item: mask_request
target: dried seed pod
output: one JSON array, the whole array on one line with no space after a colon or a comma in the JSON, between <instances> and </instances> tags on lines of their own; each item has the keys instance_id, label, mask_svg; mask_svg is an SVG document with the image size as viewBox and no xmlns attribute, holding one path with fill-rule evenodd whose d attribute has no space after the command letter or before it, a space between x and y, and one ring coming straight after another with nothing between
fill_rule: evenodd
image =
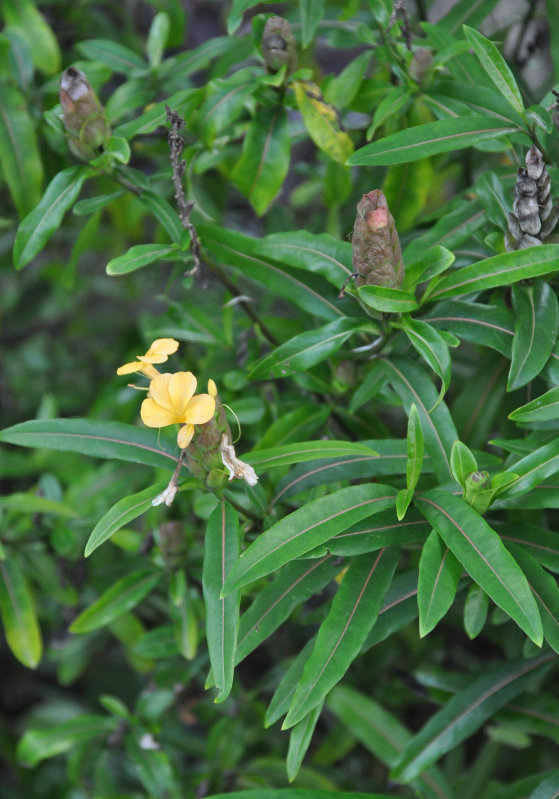
<instances>
[{"instance_id":1,"label":"dried seed pod","mask_svg":"<svg viewBox=\"0 0 559 799\"><path fill-rule=\"evenodd\" d=\"M352 240L353 256L353 266L356 273L356 286L371 285L378 285L398 288L402 283L404 275L404 268L399 239L394 220L388 209L386 198L381 190L375 190L364 195L358 205Z\"/></svg>"},{"instance_id":2,"label":"dried seed pod","mask_svg":"<svg viewBox=\"0 0 559 799\"><path fill-rule=\"evenodd\" d=\"M509 229L506 234L505 241L507 250L523 249L529 247L541 245L553 230L559 217L559 207L554 208L551 197L551 182L541 152L533 145L526 155L526 167L518 170L513 207L513 212L509 214Z\"/></svg>"},{"instance_id":3,"label":"dried seed pod","mask_svg":"<svg viewBox=\"0 0 559 799\"><path fill-rule=\"evenodd\" d=\"M70 67L62 73L60 84L60 100L63 111L63 122L67 132L69 148L81 160L89 161L99 155L99 149L110 134L110 130L103 107L83 72L75 67Z\"/></svg>"},{"instance_id":4,"label":"dried seed pod","mask_svg":"<svg viewBox=\"0 0 559 799\"><path fill-rule=\"evenodd\" d=\"M277 72L284 64L287 65L287 74L292 73L296 69L297 63L297 57L295 43L290 24L287 20L277 16L267 18L265 25L262 40L262 49L263 57L267 67L270 72Z\"/></svg>"}]
</instances>

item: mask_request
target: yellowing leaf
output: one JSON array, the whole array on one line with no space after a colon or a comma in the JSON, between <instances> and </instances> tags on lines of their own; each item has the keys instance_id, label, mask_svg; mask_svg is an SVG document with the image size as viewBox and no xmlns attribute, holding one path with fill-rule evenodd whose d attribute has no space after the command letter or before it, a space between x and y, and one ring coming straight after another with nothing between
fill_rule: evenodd
<instances>
[{"instance_id":1,"label":"yellowing leaf","mask_svg":"<svg viewBox=\"0 0 559 799\"><path fill-rule=\"evenodd\" d=\"M311 82L295 81L294 88L296 101L302 115L303 121L312 140L318 147L335 161L344 164L353 152L353 143L350 137L343 129L339 114L336 108L325 101L318 87Z\"/></svg>"}]
</instances>

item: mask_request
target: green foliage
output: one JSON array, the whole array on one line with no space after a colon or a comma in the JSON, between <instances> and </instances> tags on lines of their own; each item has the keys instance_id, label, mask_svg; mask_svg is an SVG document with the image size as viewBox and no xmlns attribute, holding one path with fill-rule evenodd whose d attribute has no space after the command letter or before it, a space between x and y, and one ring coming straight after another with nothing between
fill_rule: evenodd
<instances>
[{"instance_id":1,"label":"green foliage","mask_svg":"<svg viewBox=\"0 0 559 799\"><path fill-rule=\"evenodd\" d=\"M0 446L0 622L2 799L212 799L389 799L519 799L557 796L559 620L559 438L556 431L559 414L559 195L558 4L547 0L547 20L530 6L522 20L494 0L445 4L424 3L305 1L273 5L242 0L222 5L161 0L121 5L1 0L4 27L0 34L0 181L4 188L0 230L3 356ZM73 77L86 90L87 108L68 89Z\"/></svg>"}]
</instances>

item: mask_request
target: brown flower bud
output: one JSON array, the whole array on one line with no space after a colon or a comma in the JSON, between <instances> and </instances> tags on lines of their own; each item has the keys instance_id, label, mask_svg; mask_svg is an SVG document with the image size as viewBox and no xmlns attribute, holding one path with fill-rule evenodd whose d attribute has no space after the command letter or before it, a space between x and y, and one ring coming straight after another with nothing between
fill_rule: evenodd
<instances>
[{"instance_id":1,"label":"brown flower bud","mask_svg":"<svg viewBox=\"0 0 559 799\"><path fill-rule=\"evenodd\" d=\"M63 120L67 133L68 143L71 150L81 160L89 161L99 155L99 148L106 140L110 134L110 130L103 107L83 72L75 67L70 67L62 73L60 84L60 100L63 111Z\"/></svg>"},{"instance_id":2,"label":"brown flower bud","mask_svg":"<svg viewBox=\"0 0 559 799\"><path fill-rule=\"evenodd\" d=\"M533 145L526 155L526 167L518 170L513 207L513 212L509 214L509 228L505 237L506 248L510 251L541 245L554 229L559 217L559 205L554 206L551 197L551 182L541 152Z\"/></svg>"},{"instance_id":3,"label":"brown flower bud","mask_svg":"<svg viewBox=\"0 0 559 799\"><path fill-rule=\"evenodd\" d=\"M277 72L284 64L287 65L287 74L292 73L296 69L297 63L297 57L294 38L291 29L290 23L286 20L277 16L267 18L265 25L262 40L262 54L267 67L270 72Z\"/></svg>"},{"instance_id":4,"label":"brown flower bud","mask_svg":"<svg viewBox=\"0 0 559 799\"><path fill-rule=\"evenodd\" d=\"M409 67L409 75L417 84L422 84L424 79L433 63L433 57L432 52L429 48L423 47L419 47L415 52Z\"/></svg>"},{"instance_id":5,"label":"brown flower bud","mask_svg":"<svg viewBox=\"0 0 559 799\"><path fill-rule=\"evenodd\" d=\"M404 268L399 239L394 220L388 209L386 198L381 190L374 190L363 196L358 205L352 240L353 256L353 266L356 273L356 286L371 285L378 285L398 288L402 283L404 275Z\"/></svg>"}]
</instances>

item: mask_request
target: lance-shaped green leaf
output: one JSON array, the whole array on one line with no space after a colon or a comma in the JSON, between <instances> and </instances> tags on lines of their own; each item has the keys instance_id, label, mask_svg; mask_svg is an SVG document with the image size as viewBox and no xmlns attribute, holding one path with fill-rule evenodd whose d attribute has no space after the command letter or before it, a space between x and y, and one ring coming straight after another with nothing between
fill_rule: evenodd
<instances>
[{"instance_id":1,"label":"lance-shaped green leaf","mask_svg":"<svg viewBox=\"0 0 559 799\"><path fill-rule=\"evenodd\" d=\"M549 274L559 271L559 245L550 244L541 247L531 248L500 254L460 269L430 285L422 300L432 302L448 297L476 293L501 286L510 285L519 281Z\"/></svg>"},{"instance_id":2,"label":"lance-shaped green leaf","mask_svg":"<svg viewBox=\"0 0 559 799\"><path fill-rule=\"evenodd\" d=\"M311 42L315 34L316 28L323 18L324 12L324 0L299 0L302 35L302 45L305 50Z\"/></svg>"},{"instance_id":3,"label":"lance-shaped green leaf","mask_svg":"<svg viewBox=\"0 0 559 799\"><path fill-rule=\"evenodd\" d=\"M149 106L148 110L140 114L130 121L118 126L115 130L115 135L128 139L141 135L148 135L166 122L166 105L178 113L184 118L189 118L199 103L203 89L191 89L179 90L163 101Z\"/></svg>"},{"instance_id":4,"label":"lance-shaped green leaf","mask_svg":"<svg viewBox=\"0 0 559 799\"><path fill-rule=\"evenodd\" d=\"M234 123L242 113L245 103L254 92L258 85L251 69L247 68L237 71L227 78L218 78L207 84L205 99L198 112L198 126L202 139L209 144L213 142L216 136L226 128Z\"/></svg>"},{"instance_id":5,"label":"lance-shaped green leaf","mask_svg":"<svg viewBox=\"0 0 559 799\"><path fill-rule=\"evenodd\" d=\"M156 432L117 422L82 419L52 419L48 420L33 420L15 425L0 432L0 441L27 447L77 452L89 456L136 462L170 470L176 467L178 458L161 443Z\"/></svg>"},{"instance_id":6,"label":"lance-shaped green leaf","mask_svg":"<svg viewBox=\"0 0 559 799\"><path fill-rule=\"evenodd\" d=\"M319 629L313 651L308 659L283 725L285 730L302 720L317 704L321 703L326 695L345 673L359 652L376 619L389 586L398 560L399 549L395 547L384 548L377 553L358 556L353 559L334 598L328 615Z\"/></svg>"},{"instance_id":7,"label":"lance-shaped green leaf","mask_svg":"<svg viewBox=\"0 0 559 799\"><path fill-rule=\"evenodd\" d=\"M305 127L316 146L338 163L344 164L353 151L353 143L351 138L343 128L338 111L335 107L325 101L318 87L314 83L298 80L293 83L296 103L301 113Z\"/></svg>"},{"instance_id":8,"label":"lance-shaped green leaf","mask_svg":"<svg viewBox=\"0 0 559 799\"><path fill-rule=\"evenodd\" d=\"M397 546L418 541L424 541L430 530L429 524L415 511L407 512L405 521L399 521L393 509L383 512L370 519L354 525L347 530L334 536L326 542L317 551L324 550L332 554L344 557L372 552L386 546Z\"/></svg>"},{"instance_id":9,"label":"lance-shaped green leaf","mask_svg":"<svg viewBox=\"0 0 559 799\"><path fill-rule=\"evenodd\" d=\"M242 22L245 11L261 3L256 0L233 0L230 10L227 17L227 31L230 36L234 33ZM263 0L264 3L269 3L273 0Z\"/></svg>"},{"instance_id":10,"label":"lance-shaped green leaf","mask_svg":"<svg viewBox=\"0 0 559 799\"><path fill-rule=\"evenodd\" d=\"M297 775L312 738L317 722L322 710L323 702L321 702L294 726L291 731L287 756L286 761L286 768L289 781L293 782Z\"/></svg>"},{"instance_id":11,"label":"lance-shaped green leaf","mask_svg":"<svg viewBox=\"0 0 559 799\"><path fill-rule=\"evenodd\" d=\"M148 56L148 60L151 67L156 67L161 63L162 57L168 42L170 26L170 16L165 12L159 12L153 19L150 27L146 44L146 52Z\"/></svg>"},{"instance_id":12,"label":"lance-shaped green leaf","mask_svg":"<svg viewBox=\"0 0 559 799\"><path fill-rule=\"evenodd\" d=\"M467 635L472 640L479 635L485 624L489 606L489 600L487 595L484 590L474 583L469 588L464 605L464 628Z\"/></svg>"},{"instance_id":13,"label":"lance-shaped green leaf","mask_svg":"<svg viewBox=\"0 0 559 799\"><path fill-rule=\"evenodd\" d=\"M477 57L485 70L501 94L519 114L524 114L524 104L514 76L508 65L494 43L487 39L477 31L471 27L464 25L463 30Z\"/></svg>"},{"instance_id":14,"label":"lance-shaped green leaf","mask_svg":"<svg viewBox=\"0 0 559 799\"><path fill-rule=\"evenodd\" d=\"M218 261L229 267L235 267L248 277L266 286L266 290L282 297L304 310L323 318L330 320L345 316L339 307L336 292L329 287L328 283L318 277L306 275L304 281L297 276L298 270L293 270L276 262L272 256L266 257L259 254L257 240L237 232L217 226L203 225L197 224L197 230L203 245Z\"/></svg>"},{"instance_id":15,"label":"lance-shaped green leaf","mask_svg":"<svg viewBox=\"0 0 559 799\"><path fill-rule=\"evenodd\" d=\"M18 2L2 2L3 21L7 27L6 32L12 28L16 30L28 46L29 53L35 66L42 72L48 75L52 75L60 71L62 59L60 49L55 35L36 5L32 0L18 0Z\"/></svg>"},{"instance_id":16,"label":"lance-shaped green leaf","mask_svg":"<svg viewBox=\"0 0 559 799\"><path fill-rule=\"evenodd\" d=\"M264 214L280 191L289 168L290 152L290 141L287 114L283 106L279 105L274 108L264 107L258 111L251 121L244 141L242 156L235 166L230 176L233 183L250 202L259 216Z\"/></svg>"},{"instance_id":17,"label":"lance-shaped green leaf","mask_svg":"<svg viewBox=\"0 0 559 799\"><path fill-rule=\"evenodd\" d=\"M20 218L26 215L39 201L43 175L42 161L39 153L33 120L26 107L26 100L17 88L4 80L0 80L0 162L3 174Z\"/></svg>"},{"instance_id":18,"label":"lance-shaped green leaf","mask_svg":"<svg viewBox=\"0 0 559 799\"><path fill-rule=\"evenodd\" d=\"M541 620L536 602L522 571L502 543L498 535L476 511L460 498L435 488L417 499L415 503L472 578L487 592L491 599L509 615L539 647L542 643L543 633Z\"/></svg>"},{"instance_id":19,"label":"lance-shaped green leaf","mask_svg":"<svg viewBox=\"0 0 559 799\"><path fill-rule=\"evenodd\" d=\"M524 405L516 409L509 414L509 418L514 421L522 423L549 421L559 418L559 387L554 387L539 397Z\"/></svg>"},{"instance_id":20,"label":"lance-shaped green leaf","mask_svg":"<svg viewBox=\"0 0 559 799\"><path fill-rule=\"evenodd\" d=\"M339 573L340 567L332 556L326 555L319 559L296 561L285 566L273 581L260 592L250 606L242 615L240 619L238 642L235 660L236 665L265 640L285 621L295 608L320 591Z\"/></svg>"},{"instance_id":21,"label":"lance-shaped green leaf","mask_svg":"<svg viewBox=\"0 0 559 799\"><path fill-rule=\"evenodd\" d=\"M471 146L487 139L494 139L519 129L508 121L479 116L466 116L443 119L399 131L380 140L364 146L348 158L347 163L354 166L362 165L366 166L400 164L418 160L430 156Z\"/></svg>"},{"instance_id":22,"label":"lance-shaped green leaf","mask_svg":"<svg viewBox=\"0 0 559 799\"><path fill-rule=\"evenodd\" d=\"M144 597L148 595L161 579L161 574L150 569L140 569L120 579L99 597L97 601L78 616L69 628L72 633L86 633L109 624L139 603Z\"/></svg>"},{"instance_id":23,"label":"lance-shaped green leaf","mask_svg":"<svg viewBox=\"0 0 559 799\"><path fill-rule=\"evenodd\" d=\"M511 312L507 308L491 305L456 300L442 302L432 309L424 319L430 323L455 334L460 338L475 344L494 349L510 359L512 341L514 333L514 324Z\"/></svg>"},{"instance_id":24,"label":"lance-shaped green leaf","mask_svg":"<svg viewBox=\"0 0 559 799\"><path fill-rule=\"evenodd\" d=\"M251 464L259 471L282 466L325 458L349 456L368 458L377 457L379 453L363 443L355 442L314 440L316 441L301 442L262 449L257 449L243 455L243 459Z\"/></svg>"},{"instance_id":25,"label":"lance-shaped green leaf","mask_svg":"<svg viewBox=\"0 0 559 799\"><path fill-rule=\"evenodd\" d=\"M363 646L362 652L366 651L377 644L385 640L390 636L404 627L416 618L418 614L417 597L418 573L416 569L396 575L387 593L378 617Z\"/></svg>"},{"instance_id":26,"label":"lance-shaped green leaf","mask_svg":"<svg viewBox=\"0 0 559 799\"><path fill-rule=\"evenodd\" d=\"M298 403L295 409L282 414L268 427L255 446L254 451L272 449L293 443L301 443L301 454L308 449L312 449L313 441L307 440L325 425L330 413L330 408L302 401ZM351 442L331 442L341 446Z\"/></svg>"},{"instance_id":27,"label":"lance-shaped green leaf","mask_svg":"<svg viewBox=\"0 0 559 799\"><path fill-rule=\"evenodd\" d=\"M345 280L353 274L352 260L352 248L349 242L339 240L328 234L313 234L307 231L301 230L284 233L275 233L253 241L253 248L255 252L266 258L271 258L294 268L323 276L330 283L337 288L341 288Z\"/></svg>"},{"instance_id":28,"label":"lance-shaped green leaf","mask_svg":"<svg viewBox=\"0 0 559 799\"><path fill-rule=\"evenodd\" d=\"M33 598L25 576L18 564L12 557L8 557L0 561L0 612L7 642L14 656L27 667L34 668L39 664L42 652L42 639Z\"/></svg>"},{"instance_id":29,"label":"lance-shaped green leaf","mask_svg":"<svg viewBox=\"0 0 559 799\"><path fill-rule=\"evenodd\" d=\"M0 497L0 509L22 513L50 513L56 515L68 517L74 517L77 515L76 511L63 503L33 494L21 492L16 493Z\"/></svg>"},{"instance_id":30,"label":"lance-shaped green leaf","mask_svg":"<svg viewBox=\"0 0 559 799\"><path fill-rule=\"evenodd\" d=\"M282 565L304 554L356 522L373 515L394 505L396 491L389 486L378 484L369 484L344 488L313 501L283 518L258 537L241 556L226 581L224 595L276 570Z\"/></svg>"},{"instance_id":31,"label":"lance-shaped green leaf","mask_svg":"<svg viewBox=\"0 0 559 799\"><path fill-rule=\"evenodd\" d=\"M433 468L439 480L444 481L450 478L450 452L453 443L458 437L452 418L444 402L440 403L434 408L437 402L437 392L434 385L424 371L410 359L398 358L381 361L388 378L401 398L408 413L412 403L416 405L420 418L425 441L425 447L432 459Z\"/></svg>"},{"instance_id":32,"label":"lance-shaped green leaf","mask_svg":"<svg viewBox=\"0 0 559 799\"><path fill-rule=\"evenodd\" d=\"M487 213L487 219L500 229L506 229L508 225L508 213L510 205L502 180L492 171L486 171L476 182L476 192L479 199Z\"/></svg>"},{"instance_id":33,"label":"lance-shaped green leaf","mask_svg":"<svg viewBox=\"0 0 559 799\"><path fill-rule=\"evenodd\" d=\"M358 297L368 306L379 311L391 313L407 313L417 309L418 304L413 293L401 289L384 286L378 286L366 285L358 288Z\"/></svg>"},{"instance_id":34,"label":"lance-shaped green leaf","mask_svg":"<svg viewBox=\"0 0 559 799\"><path fill-rule=\"evenodd\" d=\"M66 752L78 744L89 741L101 736L107 736L116 730L122 721L117 716L82 715L43 730L31 729L26 732L18 743L17 752L17 761L31 769L43 760Z\"/></svg>"},{"instance_id":35,"label":"lance-shaped green leaf","mask_svg":"<svg viewBox=\"0 0 559 799\"><path fill-rule=\"evenodd\" d=\"M327 698L327 706L350 733L355 736L364 747L383 763L390 767L395 763L406 745L412 737L411 733L405 728L397 718L368 696L344 685L338 685ZM425 799L453 799L454 795L440 772L432 766L412 783L412 787Z\"/></svg>"},{"instance_id":36,"label":"lance-shaped green leaf","mask_svg":"<svg viewBox=\"0 0 559 799\"><path fill-rule=\"evenodd\" d=\"M416 405L412 403L408 420L407 443L406 488L398 492L396 503L396 509L398 520L401 521L405 515L420 476L423 462L424 446L423 431L422 433L421 422Z\"/></svg>"},{"instance_id":37,"label":"lance-shaped green leaf","mask_svg":"<svg viewBox=\"0 0 559 799\"><path fill-rule=\"evenodd\" d=\"M77 46L78 50L88 59L92 61L99 61L107 65L115 72L127 75L138 70L146 70L148 66L144 59L132 50L121 43L105 39L91 39L86 41L80 42Z\"/></svg>"},{"instance_id":38,"label":"lance-shaped green leaf","mask_svg":"<svg viewBox=\"0 0 559 799\"><path fill-rule=\"evenodd\" d=\"M523 571L536 598L541 615L545 639L554 651L559 653L559 589L555 578L542 568L531 554L529 554L523 547L507 541L507 547L512 554Z\"/></svg>"},{"instance_id":39,"label":"lance-shaped green leaf","mask_svg":"<svg viewBox=\"0 0 559 799\"><path fill-rule=\"evenodd\" d=\"M102 517L93 530L86 544L84 556L87 557L116 532L130 521L138 517L152 506L152 500L167 486L164 480L133 495L126 497L118 502Z\"/></svg>"},{"instance_id":40,"label":"lance-shaped green leaf","mask_svg":"<svg viewBox=\"0 0 559 799\"><path fill-rule=\"evenodd\" d=\"M452 446L450 463L451 467L452 475L457 482L464 488L467 478L478 469L477 460L469 448L462 441L456 440Z\"/></svg>"},{"instance_id":41,"label":"lance-shaped green leaf","mask_svg":"<svg viewBox=\"0 0 559 799\"><path fill-rule=\"evenodd\" d=\"M159 195L154 191L148 189L142 191L139 200L156 218L175 244L178 244L184 241L185 232L180 222L178 215L175 210L165 198Z\"/></svg>"},{"instance_id":42,"label":"lance-shaped green leaf","mask_svg":"<svg viewBox=\"0 0 559 799\"><path fill-rule=\"evenodd\" d=\"M425 542L420 558L419 567L418 593L417 597L419 612L420 637L425 636L434 628L447 612L454 600L458 584L462 571L462 567L434 529Z\"/></svg>"},{"instance_id":43,"label":"lance-shaped green leaf","mask_svg":"<svg viewBox=\"0 0 559 799\"><path fill-rule=\"evenodd\" d=\"M143 244L133 246L123 255L117 257L108 262L106 266L106 273L109 275L120 275L130 273L159 260L168 260L169 256L181 257L181 253L174 246L157 244Z\"/></svg>"},{"instance_id":44,"label":"lance-shaped green leaf","mask_svg":"<svg viewBox=\"0 0 559 799\"><path fill-rule=\"evenodd\" d=\"M342 318L320 327L298 335L281 345L269 355L259 362L249 375L249 379L270 379L276 377L284 377L299 371L304 371L321 362L337 351L354 332L367 327L367 323L357 319Z\"/></svg>"},{"instance_id":45,"label":"lance-shaped green leaf","mask_svg":"<svg viewBox=\"0 0 559 799\"><path fill-rule=\"evenodd\" d=\"M293 468L277 486L277 492L270 506L272 506L292 495L317 485L323 485L340 480L348 480L397 474L402 475L406 474L407 456L406 442L400 439L387 439L378 441L363 442L377 447L369 455L357 453L329 460L312 462ZM425 458L423 470L432 474L431 458Z\"/></svg>"},{"instance_id":46,"label":"lance-shaped green leaf","mask_svg":"<svg viewBox=\"0 0 559 799\"><path fill-rule=\"evenodd\" d=\"M443 208L443 215L429 230L416 238L405 248L403 255L405 263L419 259L428 249L442 245L449 250L453 250L461 243L470 237L472 233L485 223L485 212L478 200L462 202L458 207L445 213Z\"/></svg>"},{"instance_id":47,"label":"lance-shaped green leaf","mask_svg":"<svg viewBox=\"0 0 559 799\"><path fill-rule=\"evenodd\" d=\"M448 388L451 376L451 361L447 343L441 334L434 328L425 322L404 315L401 325L411 344L436 374L440 377L442 383L437 405L442 399ZM455 345L459 344L459 339L454 339Z\"/></svg>"},{"instance_id":48,"label":"lance-shaped green leaf","mask_svg":"<svg viewBox=\"0 0 559 799\"><path fill-rule=\"evenodd\" d=\"M504 498L515 497L527 493L544 480L559 471L559 438L538 448L510 466L519 477L504 493Z\"/></svg>"},{"instance_id":49,"label":"lance-shaped green leaf","mask_svg":"<svg viewBox=\"0 0 559 799\"><path fill-rule=\"evenodd\" d=\"M552 656L546 655L534 659L514 662L492 669L447 702L443 709L436 713L409 743L392 771L392 778L406 783L411 781L452 748L475 732L489 718L512 699L521 694L546 668Z\"/></svg>"},{"instance_id":50,"label":"lance-shaped green leaf","mask_svg":"<svg viewBox=\"0 0 559 799\"><path fill-rule=\"evenodd\" d=\"M519 388L529 382L541 372L555 347L559 325L559 307L555 291L545 282L538 281L529 286L513 286L512 293L514 316L514 337L512 345L512 358L507 387L509 391Z\"/></svg>"},{"instance_id":51,"label":"lance-shaped green leaf","mask_svg":"<svg viewBox=\"0 0 559 799\"><path fill-rule=\"evenodd\" d=\"M203 587L206 610L206 635L213 678L219 692L215 702L222 702L227 698L232 686L239 621L240 591L234 591L222 599L220 595L226 579L238 558L240 550L240 532L237 514L233 507L222 499L211 515L208 521L204 546Z\"/></svg>"},{"instance_id":52,"label":"lance-shaped green leaf","mask_svg":"<svg viewBox=\"0 0 559 799\"><path fill-rule=\"evenodd\" d=\"M287 713L291 701L303 672L304 667L308 658L312 651L315 642L315 638L311 638L306 644L296 657L292 661L282 677L273 695L266 713L265 720L265 727L268 728Z\"/></svg>"},{"instance_id":53,"label":"lance-shaped green leaf","mask_svg":"<svg viewBox=\"0 0 559 799\"><path fill-rule=\"evenodd\" d=\"M559 770L556 770L546 776L545 779L541 780L528 797L528 799L556 799L559 794Z\"/></svg>"},{"instance_id":54,"label":"lance-shaped green leaf","mask_svg":"<svg viewBox=\"0 0 559 799\"><path fill-rule=\"evenodd\" d=\"M413 290L417 284L431 279L447 269L454 262L455 258L454 254L444 247L440 246L434 246L428 248L419 258L411 263L406 265L403 286L403 288Z\"/></svg>"},{"instance_id":55,"label":"lance-shaped green leaf","mask_svg":"<svg viewBox=\"0 0 559 799\"><path fill-rule=\"evenodd\" d=\"M59 172L49 184L43 196L37 206L22 220L16 235L13 252L14 266L19 270L32 260L42 249L52 234L58 227L65 213L78 196L84 180L92 174L91 168L83 166L74 166Z\"/></svg>"}]
</instances>

